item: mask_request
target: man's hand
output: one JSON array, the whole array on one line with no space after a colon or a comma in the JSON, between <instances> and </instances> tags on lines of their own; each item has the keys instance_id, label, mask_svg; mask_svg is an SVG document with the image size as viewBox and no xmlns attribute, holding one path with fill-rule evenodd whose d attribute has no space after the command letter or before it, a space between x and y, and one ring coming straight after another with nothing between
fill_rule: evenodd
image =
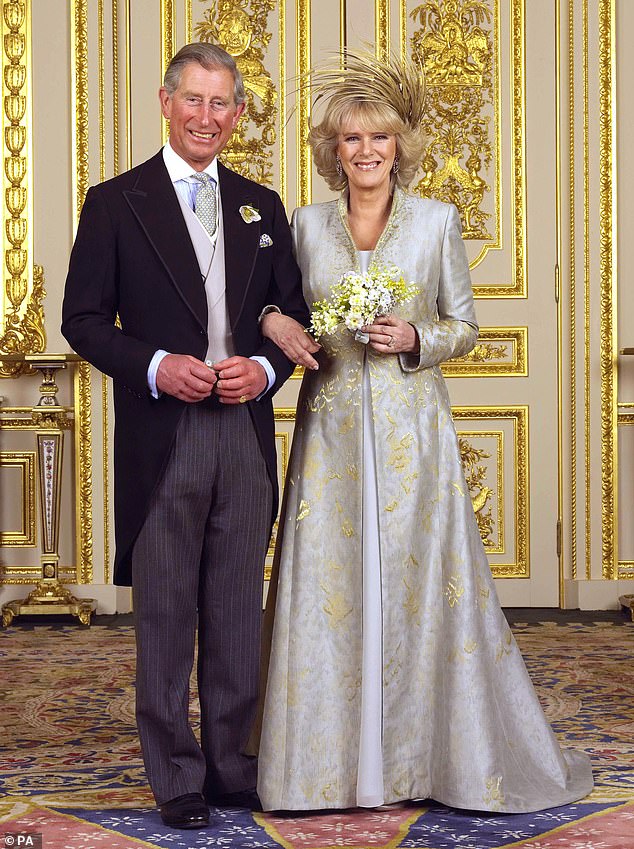
<instances>
[{"instance_id":1,"label":"man's hand","mask_svg":"<svg viewBox=\"0 0 634 849\"><path fill-rule=\"evenodd\" d=\"M195 403L209 397L217 380L216 374L201 361L189 355L167 354L160 362L156 377L156 384L159 391L173 396L189 403Z\"/></svg>"},{"instance_id":2,"label":"man's hand","mask_svg":"<svg viewBox=\"0 0 634 849\"><path fill-rule=\"evenodd\" d=\"M255 399L266 389L268 382L266 372L262 365L254 360L239 356L234 356L214 364L214 369L218 376L218 381L216 387L216 393L221 403L232 404L244 403Z\"/></svg>"}]
</instances>

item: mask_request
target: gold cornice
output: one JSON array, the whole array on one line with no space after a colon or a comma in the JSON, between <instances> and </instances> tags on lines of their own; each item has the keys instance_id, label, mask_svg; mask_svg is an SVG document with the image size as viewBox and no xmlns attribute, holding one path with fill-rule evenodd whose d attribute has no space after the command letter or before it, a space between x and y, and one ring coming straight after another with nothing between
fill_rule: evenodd
<instances>
[{"instance_id":1,"label":"gold cornice","mask_svg":"<svg viewBox=\"0 0 634 849\"><path fill-rule=\"evenodd\" d=\"M375 0L375 47L377 59L386 60L390 52L390 19L389 0Z\"/></svg>"},{"instance_id":2,"label":"gold cornice","mask_svg":"<svg viewBox=\"0 0 634 849\"><path fill-rule=\"evenodd\" d=\"M616 243L616 162L614 157L615 123L615 15L614 0L599 0L599 186L600 270L601 293L600 300L601 404L602 536L602 577L608 579L614 579L618 570L617 545L618 524L617 520L618 496L617 463L616 459L617 443L616 434L617 422L616 327L617 297L616 286L617 274L614 247Z\"/></svg>"},{"instance_id":3,"label":"gold cornice","mask_svg":"<svg viewBox=\"0 0 634 849\"><path fill-rule=\"evenodd\" d=\"M282 408L274 408L274 417L276 421L294 421L296 416L296 407L284 407Z\"/></svg>"},{"instance_id":4,"label":"gold cornice","mask_svg":"<svg viewBox=\"0 0 634 849\"><path fill-rule=\"evenodd\" d=\"M33 265L33 189L31 128L32 122L31 0L4 0L0 28L3 52L2 111L2 135L4 148L3 193L5 204L2 252L4 263L3 283L0 292L0 350L7 353L35 353L45 350L46 340L42 302L45 293L42 267ZM25 370L24 364L1 363L0 377L16 377Z\"/></svg>"},{"instance_id":5,"label":"gold cornice","mask_svg":"<svg viewBox=\"0 0 634 849\"><path fill-rule=\"evenodd\" d=\"M298 97L297 120L297 150L299 185L298 202L300 206L309 205L312 199L312 160L310 148L307 139L309 130L310 112L310 86L308 80L311 62L311 0L297 0L297 76L302 82Z\"/></svg>"}]
</instances>

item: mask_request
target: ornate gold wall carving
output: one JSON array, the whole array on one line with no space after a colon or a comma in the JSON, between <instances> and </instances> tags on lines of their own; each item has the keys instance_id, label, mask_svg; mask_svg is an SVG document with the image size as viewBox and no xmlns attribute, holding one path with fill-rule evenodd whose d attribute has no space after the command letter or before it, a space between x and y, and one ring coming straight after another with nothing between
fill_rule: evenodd
<instances>
[{"instance_id":1,"label":"ornate gold wall carving","mask_svg":"<svg viewBox=\"0 0 634 849\"><path fill-rule=\"evenodd\" d=\"M491 249L501 249L501 174L500 17L498 0L471 2L464 0L429 0L412 8L408 17L419 25L410 38L412 56L425 63L429 91L427 128L431 141L423 163L423 175L415 188L419 193L456 203L461 213L465 239L484 242L471 267L476 267ZM525 174L524 116L525 112L524 21L524 0L511 0L510 34L511 44L511 164L512 174L509 209L512 225L512 272L508 283L474 285L474 294L480 298L526 297ZM407 53L407 0L400 0L401 53ZM486 209L485 198L488 191L493 191L493 214Z\"/></svg>"},{"instance_id":2,"label":"ornate gold wall carving","mask_svg":"<svg viewBox=\"0 0 634 849\"><path fill-rule=\"evenodd\" d=\"M4 149L3 188L5 203L3 238L3 283L0 296L0 351L13 353L36 353L44 350L46 342L42 301L45 294L42 266L33 266L32 201L31 121L32 104L31 87L31 63L30 0L5 0L2 4L2 17L0 21L3 54L2 113L2 133ZM14 377L29 369L22 364L1 363L0 377Z\"/></svg>"},{"instance_id":3,"label":"ornate gold wall carving","mask_svg":"<svg viewBox=\"0 0 634 849\"><path fill-rule=\"evenodd\" d=\"M21 482L19 499L16 500L21 504L22 514L21 528L17 530L6 530L0 534L0 546L33 547L36 543L35 488L35 471L36 455L34 451L8 451L0 453L0 468L19 468ZM8 494L7 489L2 487L6 498Z\"/></svg>"},{"instance_id":4,"label":"ornate gold wall carving","mask_svg":"<svg viewBox=\"0 0 634 849\"><path fill-rule=\"evenodd\" d=\"M469 354L442 364L443 374L447 377L528 376L527 347L528 327L507 328L498 327L480 328L477 345Z\"/></svg>"},{"instance_id":5,"label":"ornate gold wall carving","mask_svg":"<svg viewBox=\"0 0 634 849\"><path fill-rule=\"evenodd\" d=\"M504 549L504 435L503 431L467 431L461 430L458 436L462 463L481 538L488 553L503 553ZM493 455L482 448L478 448L475 443L486 439L495 441L496 448L493 464L486 463ZM494 476L490 475L490 466L493 466ZM492 510L495 503L495 514Z\"/></svg>"},{"instance_id":6,"label":"ornate gold wall carving","mask_svg":"<svg viewBox=\"0 0 634 849\"><path fill-rule=\"evenodd\" d=\"M464 433L459 424L464 421L483 420L490 421L499 420L511 422L513 439L512 453L504 452L505 480L513 480L511 499L514 506L515 562L502 564L493 562L491 567L494 577L529 577L529 478L528 455L528 425L529 413L527 405L520 406L503 406L453 407L452 411L459 437ZM509 548L503 540L504 550ZM498 486L502 492L502 485L498 483ZM472 438L475 431L469 433Z\"/></svg>"},{"instance_id":7,"label":"ornate gold wall carving","mask_svg":"<svg viewBox=\"0 0 634 849\"><path fill-rule=\"evenodd\" d=\"M195 36L201 40L217 43L233 56L242 74L247 94L247 109L244 117L240 121L222 156L233 170L256 181L271 184L273 178L272 163L273 149L277 139L278 95L272 78L264 63L266 52L272 35L267 29L269 13L276 7L276 0L214 0L204 15L204 20L195 26Z\"/></svg>"},{"instance_id":8,"label":"ornate gold wall carving","mask_svg":"<svg viewBox=\"0 0 634 849\"><path fill-rule=\"evenodd\" d=\"M482 206L485 192L491 191L485 176L494 156L490 111L495 101L495 84L494 45L492 41L493 13L487 3L469 0L445 0L442 2L425 2L413 9L409 15L421 25L411 38L412 56L424 66L427 85L427 112L424 124L429 140L423 162L423 176L414 189L423 196L432 197L456 204L461 213L464 239L491 240L488 221L492 217Z\"/></svg>"}]
</instances>

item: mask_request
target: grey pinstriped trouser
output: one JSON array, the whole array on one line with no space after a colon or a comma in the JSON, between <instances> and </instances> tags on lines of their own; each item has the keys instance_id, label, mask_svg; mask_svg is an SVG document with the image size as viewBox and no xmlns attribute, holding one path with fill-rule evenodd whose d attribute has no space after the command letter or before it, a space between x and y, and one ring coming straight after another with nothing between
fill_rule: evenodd
<instances>
[{"instance_id":1,"label":"grey pinstriped trouser","mask_svg":"<svg viewBox=\"0 0 634 849\"><path fill-rule=\"evenodd\" d=\"M249 733L257 699L264 558L267 550L272 498L272 490L249 411L245 406L188 405L183 415L165 472L133 550L133 589L137 650L137 722L147 776L158 805L185 793L204 792L211 796L256 787L256 760L240 753ZM200 747L188 721L189 682L193 661L196 629L198 633L198 692L201 709L201 743Z\"/></svg>"}]
</instances>

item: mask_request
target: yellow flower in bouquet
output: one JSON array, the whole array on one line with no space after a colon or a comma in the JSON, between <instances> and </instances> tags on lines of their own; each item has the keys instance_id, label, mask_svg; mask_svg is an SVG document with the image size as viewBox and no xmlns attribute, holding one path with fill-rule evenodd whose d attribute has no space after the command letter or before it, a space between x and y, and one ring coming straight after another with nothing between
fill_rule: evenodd
<instances>
[{"instance_id":1,"label":"yellow flower in bouquet","mask_svg":"<svg viewBox=\"0 0 634 849\"><path fill-rule=\"evenodd\" d=\"M377 316L390 314L396 306L406 303L418 294L418 287L413 283L406 283L401 270L395 266L380 268L373 262L366 273L352 271L346 272L332 288L330 298L314 302L311 314L311 325L309 330L317 337L333 333L341 323L349 330L357 333L361 327L372 323Z\"/></svg>"}]
</instances>

